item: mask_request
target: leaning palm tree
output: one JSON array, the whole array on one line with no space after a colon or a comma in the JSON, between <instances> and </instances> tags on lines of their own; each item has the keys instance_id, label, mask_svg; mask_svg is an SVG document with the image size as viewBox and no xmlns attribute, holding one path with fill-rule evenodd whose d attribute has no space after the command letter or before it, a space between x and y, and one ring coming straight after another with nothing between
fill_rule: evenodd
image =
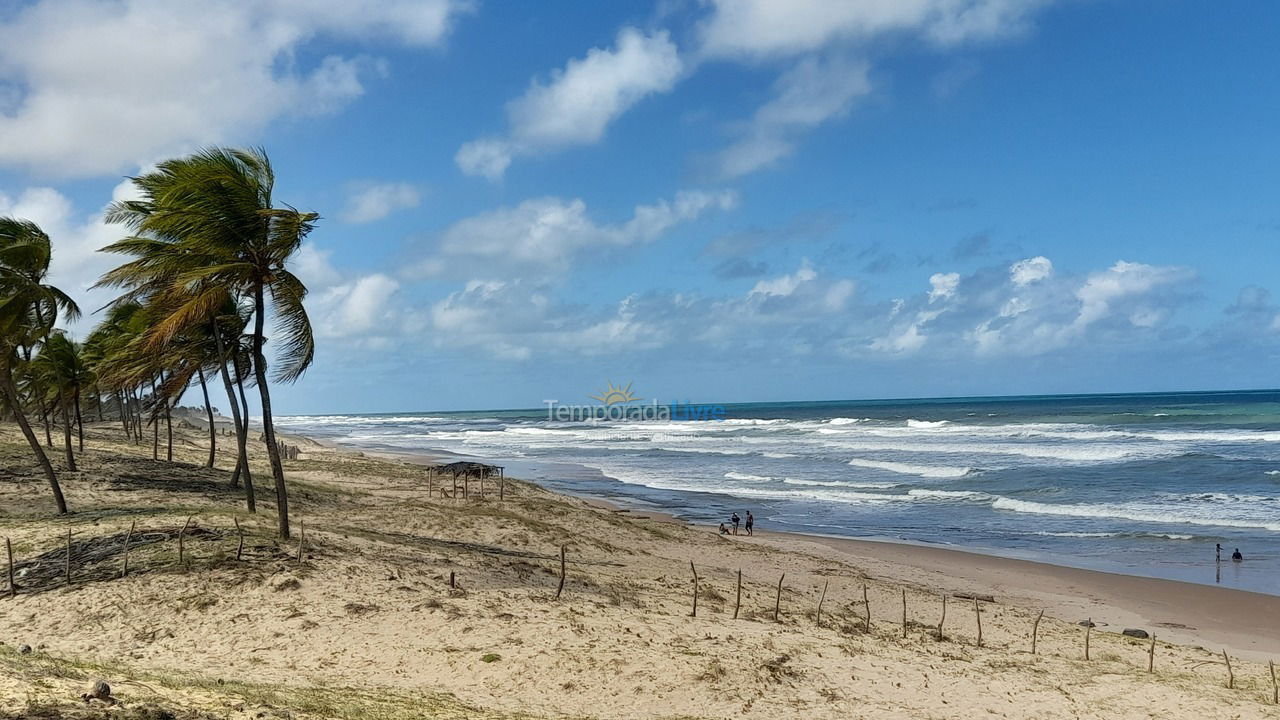
<instances>
[{"instance_id":1,"label":"leaning palm tree","mask_svg":"<svg viewBox=\"0 0 1280 720\"><path fill-rule=\"evenodd\" d=\"M37 328L47 337L61 311L69 320L77 317L79 312L75 303L62 291L45 282L52 254L50 238L33 222L0 216L0 395L19 425L50 485L59 514L67 514L67 505L53 467L26 419L14 376L18 345Z\"/></svg>"},{"instance_id":2,"label":"leaning palm tree","mask_svg":"<svg viewBox=\"0 0 1280 720\"><path fill-rule=\"evenodd\" d=\"M136 234L105 249L137 258L103 277L105 283L163 296L166 314L153 328L154 341L166 344L188 328L213 322L217 326L218 310L229 298L251 303L253 318L251 364L260 397L265 441L275 483L280 535L290 537L287 491L274 428L264 349L268 295L280 337L273 379L292 383L304 373L314 357L313 333L303 303L308 290L285 266L312 228L318 214L273 207L274 171L262 149L242 150L211 148L190 156L161 163L155 171L133 179L142 199L118 202L109 209L108 220L128 225Z\"/></svg>"}]
</instances>

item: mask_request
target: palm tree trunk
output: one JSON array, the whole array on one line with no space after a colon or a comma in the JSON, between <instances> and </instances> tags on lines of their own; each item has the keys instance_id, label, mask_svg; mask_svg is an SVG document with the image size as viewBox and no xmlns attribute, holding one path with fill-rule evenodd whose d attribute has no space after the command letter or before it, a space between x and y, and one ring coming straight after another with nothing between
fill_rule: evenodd
<instances>
[{"instance_id":1,"label":"palm tree trunk","mask_svg":"<svg viewBox=\"0 0 1280 720\"><path fill-rule=\"evenodd\" d=\"M127 414L123 393L117 391L114 393L121 420L126 434L126 439L131 440L133 436L132 431L131 423Z\"/></svg>"},{"instance_id":2,"label":"palm tree trunk","mask_svg":"<svg viewBox=\"0 0 1280 720\"><path fill-rule=\"evenodd\" d=\"M252 337L254 370L260 393L264 435L276 488L279 532L281 538L286 540L290 538L287 490L281 461L274 431L269 390L267 382L265 357L262 352L265 308L263 285L259 282L254 289L255 315L255 330Z\"/></svg>"},{"instance_id":3,"label":"palm tree trunk","mask_svg":"<svg viewBox=\"0 0 1280 720\"><path fill-rule=\"evenodd\" d=\"M68 472L78 472L74 457L72 442L71 422L69 408L70 404L64 393L60 393L60 403L61 411L64 428L65 451Z\"/></svg>"},{"instance_id":4,"label":"palm tree trunk","mask_svg":"<svg viewBox=\"0 0 1280 720\"><path fill-rule=\"evenodd\" d=\"M247 454L247 417L242 425L239 403L236 400L232 381L227 366L227 357L219 328L215 322L211 324L219 360L219 368L228 395L237 436L237 467L232 479L233 487L243 470L247 510L252 513L256 513L256 502L252 479L249 473Z\"/></svg>"},{"instance_id":5,"label":"palm tree trunk","mask_svg":"<svg viewBox=\"0 0 1280 720\"><path fill-rule=\"evenodd\" d=\"M46 437L46 444L51 450L54 446L52 439L50 418L42 394L38 391L38 385L33 393L36 397Z\"/></svg>"},{"instance_id":6,"label":"palm tree trunk","mask_svg":"<svg viewBox=\"0 0 1280 720\"><path fill-rule=\"evenodd\" d=\"M37 437L31 427L21 409L17 388L12 376L11 368L7 364L3 367L0 379L0 391L13 414L47 478L54 496L56 506L59 514L64 515L68 513L67 505L55 472Z\"/></svg>"},{"instance_id":7,"label":"palm tree trunk","mask_svg":"<svg viewBox=\"0 0 1280 720\"><path fill-rule=\"evenodd\" d=\"M206 410L209 428L210 448L206 467L212 469L214 466L216 455L216 429L214 419L204 374L202 368L197 368L201 388Z\"/></svg>"},{"instance_id":8,"label":"palm tree trunk","mask_svg":"<svg viewBox=\"0 0 1280 720\"><path fill-rule=\"evenodd\" d=\"M95 382L93 386L95 403L96 408L97 420L100 423L104 422L103 407L103 397L100 386Z\"/></svg>"},{"instance_id":9,"label":"palm tree trunk","mask_svg":"<svg viewBox=\"0 0 1280 720\"><path fill-rule=\"evenodd\" d=\"M241 422L245 427L240 431L244 433L244 445L248 446L248 398L244 396L244 374L243 370L239 364L239 357L232 355L232 365L236 370L236 388L239 393L239 409L241 409ZM250 470L246 461L244 465L244 476L252 481L250 477ZM232 397L232 402L236 402L236 398Z\"/></svg>"},{"instance_id":10,"label":"palm tree trunk","mask_svg":"<svg viewBox=\"0 0 1280 720\"><path fill-rule=\"evenodd\" d=\"M74 391L74 404L78 434L78 449L82 454L84 450L84 437L83 420L81 412L80 397L80 389L77 384Z\"/></svg>"},{"instance_id":11,"label":"palm tree trunk","mask_svg":"<svg viewBox=\"0 0 1280 720\"><path fill-rule=\"evenodd\" d=\"M173 462L173 433L171 413L171 401L166 397L164 401L164 411L166 424L167 442L167 462Z\"/></svg>"}]
</instances>

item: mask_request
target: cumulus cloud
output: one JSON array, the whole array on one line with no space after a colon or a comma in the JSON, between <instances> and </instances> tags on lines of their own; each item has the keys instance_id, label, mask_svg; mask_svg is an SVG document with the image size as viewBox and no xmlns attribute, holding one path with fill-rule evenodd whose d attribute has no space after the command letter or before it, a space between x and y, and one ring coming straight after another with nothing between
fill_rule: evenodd
<instances>
[{"instance_id":1,"label":"cumulus cloud","mask_svg":"<svg viewBox=\"0 0 1280 720\"><path fill-rule=\"evenodd\" d=\"M582 58L572 59L545 82L535 78L524 94L507 104L509 131L504 137L482 138L465 144L456 152L455 161L464 173L500 179L515 156L534 154L599 142L612 121L646 96L672 90L684 68L677 49L665 30L647 34L633 27L620 30L613 48L593 48Z\"/></svg>"},{"instance_id":2,"label":"cumulus cloud","mask_svg":"<svg viewBox=\"0 0 1280 720\"><path fill-rule=\"evenodd\" d=\"M382 273L346 276L329 261L333 251L319 248L314 242L306 241L291 261L292 269L309 289L307 307L317 338L352 340L359 346L381 346L404 334L404 320L401 313L395 311L390 302L401 287L398 281Z\"/></svg>"},{"instance_id":3,"label":"cumulus cloud","mask_svg":"<svg viewBox=\"0 0 1280 720\"><path fill-rule=\"evenodd\" d=\"M580 199L567 200L553 197L529 199L514 207L499 209L461 220L448 228L439 237L437 251L408 270L410 276L423 276L462 272L489 278L510 273L531 274L563 273L576 257L588 252L651 242L676 225L693 220L708 210L732 208L737 196L730 192L682 191L670 200L661 200L653 204L636 206L631 219L621 225L598 224L588 216L586 203Z\"/></svg>"},{"instance_id":4,"label":"cumulus cloud","mask_svg":"<svg viewBox=\"0 0 1280 720\"><path fill-rule=\"evenodd\" d=\"M420 192L414 185L406 183L363 183L353 185L340 218L345 222L356 224L376 221L384 218L398 210L416 207L420 204Z\"/></svg>"},{"instance_id":5,"label":"cumulus cloud","mask_svg":"<svg viewBox=\"0 0 1280 720\"><path fill-rule=\"evenodd\" d=\"M363 79L384 69L383 62L368 57L329 55L309 67L299 64L298 53L318 36L416 46L438 45L468 3L453 0L273 0L251 3L217 0L194 4L147 0L40 0L2 18L0 29L0 165L20 166L46 176L92 176L123 171L203 144L236 141L279 117L333 112L363 93Z\"/></svg>"},{"instance_id":6,"label":"cumulus cloud","mask_svg":"<svg viewBox=\"0 0 1280 720\"><path fill-rule=\"evenodd\" d=\"M1053 271L1053 265L1048 258L1041 256L1020 260L1012 264L1010 268L1010 279L1015 286L1020 287L1042 280L1050 276Z\"/></svg>"}]
</instances>

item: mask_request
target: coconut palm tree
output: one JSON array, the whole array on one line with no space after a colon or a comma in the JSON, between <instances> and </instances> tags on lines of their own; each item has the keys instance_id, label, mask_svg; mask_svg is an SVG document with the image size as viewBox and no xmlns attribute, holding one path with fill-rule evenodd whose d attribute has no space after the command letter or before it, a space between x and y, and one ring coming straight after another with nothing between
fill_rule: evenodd
<instances>
[{"instance_id":1,"label":"coconut palm tree","mask_svg":"<svg viewBox=\"0 0 1280 720\"><path fill-rule=\"evenodd\" d=\"M153 339L165 344L187 328L216 321L218 309L230 299L251 303L254 326L251 332L251 367L260 396L264 437L275 483L280 536L290 537L287 490L275 434L264 350L268 296L278 333L274 380L291 383L303 374L315 355L312 331L303 303L308 290L285 266L311 230L318 214L300 212L291 207L273 207L274 172L264 151L211 148L193 155L161 163L155 171L133 179L142 199L114 203L107 215L109 221L126 224L136 234L105 249L137 258L103 277L104 282L147 294L164 293L167 313L153 328Z\"/></svg>"},{"instance_id":2,"label":"coconut palm tree","mask_svg":"<svg viewBox=\"0 0 1280 720\"><path fill-rule=\"evenodd\" d=\"M81 389L89 377L81 357L79 344L69 339L62 331L54 331L42 345L39 355L31 362L31 371L43 379L43 386L49 389L51 402L62 414L67 468L74 473L77 469L72 444L72 408L75 407L75 416L79 416L79 397ZM83 432L81 428L80 435L80 449L83 450Z\"/></svg>"},{"instance_id":3,"label":"coconut palm tree","mask_svg":"<svg viewBox=\"0 0 1280 720\"><path fill-rule=\"evenodd\" d=\"M53 467L26 419L14 374L18 360L17 347L37 328L47 337L60 312L70 320L79 315L78 307L64 292L45 282L52 254L50 238L33 222L0 216L0 395L18 423L50 485L59 514L67 513L67 505Z\"/></svg>"}]
</instances>

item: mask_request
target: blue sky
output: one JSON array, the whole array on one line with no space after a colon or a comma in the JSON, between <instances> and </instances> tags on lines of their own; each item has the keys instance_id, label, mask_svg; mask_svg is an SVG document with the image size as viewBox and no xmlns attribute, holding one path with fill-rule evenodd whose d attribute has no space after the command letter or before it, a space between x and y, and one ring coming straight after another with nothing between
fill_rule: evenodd
<instances>
[{"instance_id":1,"label":"blue sky","mask_svg":"<svg viewBox=\"0 0 1280 720\"><path fill-rule=\"evenodd\" d=\"M1280 7L1265 3L1125 2L1118 0L661 0L613 3L326 0L182 3L153 0L41 0L0 5L0 212L35 218L56 238L55 279L94 308L110 298L83 292L113 260L94 251L120 234L99 220L104 203L129 193L123 178L160 159L211 143L266 146L280 175L276 199L324 216L298 260L321 343L316 364L301 382L276 392L281 412L309 413L539 406L544 399L583 403L607 381L632 382L644 398L727 401L1273 387L1280 340L1276 248L1280 235L1280 60Z\"/></svg>"}]
</instances>

